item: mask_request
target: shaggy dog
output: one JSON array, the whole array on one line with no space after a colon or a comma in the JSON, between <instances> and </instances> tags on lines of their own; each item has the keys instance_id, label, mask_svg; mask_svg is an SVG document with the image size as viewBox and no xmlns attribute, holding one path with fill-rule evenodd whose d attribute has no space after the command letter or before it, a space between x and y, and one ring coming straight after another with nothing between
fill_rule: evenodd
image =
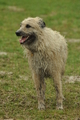
<instances>
[{"instance_id":1,"label":"shaggy dog","mask_svg":"<svg viewBox=\"0 0 80 120\"><path fill-rule=\"evenodd\" d=\"M56 102L57 109L63 109L63 102L62 85L61 80L64 73L66 60L67 58L67 45L65 40L63 36L58 32L51 29L47 27L46 27L45 23L42 19L38 17L34 18L29 17L29 18L22 21L20 27L21 28L17 30L16 33L17 36L21 36L20 44L21 44L25 47L28 59L29 65L32 71L32 76L35 83L38 99L38 110L45 109L45 101L44 103L45 95L45 83L44 78L48 77L52 77L52 78L54 81L55 86L56 90L56 96L57 104Z\"/></svg>"}]
</instances>

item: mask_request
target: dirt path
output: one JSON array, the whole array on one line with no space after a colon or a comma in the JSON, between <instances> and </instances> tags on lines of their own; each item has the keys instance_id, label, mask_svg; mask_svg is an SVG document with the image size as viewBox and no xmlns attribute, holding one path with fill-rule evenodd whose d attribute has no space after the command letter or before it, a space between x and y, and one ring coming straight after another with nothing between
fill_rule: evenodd
<instances>
[{"instance_id":1,"label":"dirt path","mask_svg":"<svg viewBox=\"0 0 80 120\"><path fill-rule=\"evenodd\" d=\"M74 43L79 43L80 41L80 39L67 39L67 42Z\"/></svg>"},{"instance_id":2,"label":"dirt path","mask_svg":"<svg viewBox=\"0 0 80 120\"><path fill-rule=\"evenodd\" d=\"M65 81L65 83L71 83L80 82L80 76L64 76L63 78ZM2 76L6 75L10 76L13 75L13 72L4 71L0 71L0 75ZM27 76L19 75L19 79L21 79L25 81L29 80L29 76ZM0 82L1 82L1 81L0 80Z\"/></svg>"},{"instance_id":3,"label":"dirt path","mask_svg":"<svg viewBox=\"0 0 80 120\"><path fill-rule=\"evenodd\" d=\"M0 52L0 56L3 55L7 55L7 52Z\"/></svg>"},{"instance_id":4,"label":"dirt path","mask_svg":"<svg viewBox=\"0 0 80 120\"><path fill-rule=\"evenodd\" d=\"M65 83L71 83L80 82L80 76L64 76L63 78L65 79Z\"/></svg>"}]
</instances>

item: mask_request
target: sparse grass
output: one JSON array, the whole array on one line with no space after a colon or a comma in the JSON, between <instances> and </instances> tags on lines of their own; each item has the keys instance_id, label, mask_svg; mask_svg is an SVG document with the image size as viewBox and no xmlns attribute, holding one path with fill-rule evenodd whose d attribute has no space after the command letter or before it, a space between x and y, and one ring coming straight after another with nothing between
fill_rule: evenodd
<instances>
[{"instance_id":1,"label":"sparse grass","mask_svg":"<svg viewBox=\"0 0 80 120\"><path fill-rule=\"evenodd\" d=\"M66 1L62 0L58 1L54 0L39 0L41 1L33 0L34 1L28 0L10 0L6 1L4 0L0 0L0 51L8 52L6 53L9 54L4 56L4 55L0 56L0 71L5 71L5 74L0 74L0 120L12 118L16 120L78 120L79 117L80 119L80 83L78 82L77 82L73 84L65 83L65 80L63 80L63 92L66 99L64 102L64 110L59 111L55 109L56 105L55 94L54 84L52 84L53 81L49 79L46 82L46 100L45 98L46 106L46 110L44 111L38 111L37 108L37 99L34 85L26 58L24 57L22 48L19 44L18 39L15 34L15 32L19 27L20 23L23 19L28 17L30 16L34 17L37 16L42 17L45 21L47 26L50 27L55 30L60 31L63 36L64 34L66 38L70 38L79 39L80 37L80 0L68 0ZM68 47L69 51L66 67L65 75L80 75L80 43L68 43ZM24 80L24 76L28 77ZM19 76L23 76L23 77L22 78ZM11 74L9 73L12 72Z\"/></svg>"}]
</instances>

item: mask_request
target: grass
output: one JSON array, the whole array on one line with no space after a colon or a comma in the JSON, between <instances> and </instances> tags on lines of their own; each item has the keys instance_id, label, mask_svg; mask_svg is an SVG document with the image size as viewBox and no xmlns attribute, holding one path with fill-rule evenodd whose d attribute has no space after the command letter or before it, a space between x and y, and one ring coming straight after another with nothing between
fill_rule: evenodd
<instances>
[{"instance_id":1,"label":"grass","mask_svg":"<svg viewBox=\"0 0 80 120\"><path fill-rule=\"evenodd\" d=\"M65 79L63 82L63 92L66 99L64 102L64 110L59 111L55 109L56 105L54 104L56 103L55 96L55 90L53 86L52 82L53 81L48 79L46 82L46 110L44 111L38 111L37 108L37 101L36 94L33 81L31 77L31 73L29 69L28 63L26 59L23 54L23 50L18 41L18 39L15 34L15 32L19 27L20 23L23 19L28 17L31 16L33 17L38 16L43 18L46 23L47 26L52 28L53 29L58 31L67 38L69 38L80 39L80 13L79 15L80 9L80 0L68 0L66 1L62 0L58 1L54 0L40 0L40 4L37 0L32 1L30 0L10 0L6 1L4 0L0 0L0 51L8 52L7 53L7 55L0 55L0 71L5 71L5 75L0 73L0 120L6 119L10 119L11 118L17 120L74 120L80 118L80 84L79 82L73 83L75 84L65 83ZM79 75L80 77L80 43L76 43L72 42L74 43L68 43L68 51L69 51L65 74L70 76L73 75ZM26 76L26 78L23 77Z\"/></svg>"}]
</instances>

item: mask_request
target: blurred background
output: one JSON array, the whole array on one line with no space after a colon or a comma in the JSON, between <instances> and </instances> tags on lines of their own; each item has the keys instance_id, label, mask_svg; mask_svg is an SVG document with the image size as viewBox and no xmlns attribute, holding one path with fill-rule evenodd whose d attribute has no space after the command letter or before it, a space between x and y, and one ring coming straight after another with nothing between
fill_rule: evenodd
<instances>
[{"instance_id":1,"label":"blurred background","mask_svg":"<svg viewBox=\"0 0 80 120\"><path fill-rule=\"evenodd\" d=\"M78 120L80 117L80 64L80 0L28 0L0 0L0 120L6 119L17 120ZM20 26L21 21L26 18L31 17L35 17L37 16L42 17L46 24L46 26L52 28L52 29L60 32L66 38L68 45L68 57L66 67L65 75L63 85L63 93L67 100L64 102L65 110L63 111L59 111L55 110L55 91L53 95L53 93L54 89L52 83L51 84L52 81L47 80L46 84L46 101L47 107L46 105L47 110L43 112L41 112L37 111L37 102L35 90L33 80L32 82L31 74L26 58L25 58L23 53L23 49L19 43L19 38L16 37L15 32ZM70 79L71 81L71 79L76 83L72 84L67 82L65 86L65 81Z\"/></svg>"}]
</instances>

